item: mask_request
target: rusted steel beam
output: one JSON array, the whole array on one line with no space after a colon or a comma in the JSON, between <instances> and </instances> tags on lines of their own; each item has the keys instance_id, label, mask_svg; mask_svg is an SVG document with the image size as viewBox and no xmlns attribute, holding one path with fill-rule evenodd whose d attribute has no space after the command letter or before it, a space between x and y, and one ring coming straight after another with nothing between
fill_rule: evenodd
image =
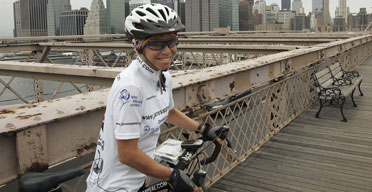
<instances>
[{"instance_id":1,"label":"rusted steel beam","mask_svg":"<svg viewBox=\"0 0 372 192\"><path fill-rule=\"evenodd\" d=\"M79 39L89 39L106 38L110 39L115 38L126 38L126 35L124 34L104 34L100 35L80 35L62 36L51 36L33 37L23 37L5 38L0 38L0 42L6 42L25 41L36 41L55 40L60 40Z\"/></svg>"},{"instance_id":2,"label":"rusted steel beam","mask_svg":"<svg viewBox=\"0 0 372 192\"><path fill-rule=\"evenodd\" d=\"M242 45L238 46L234 45L212 45L214 46L206 45L195 45L181 44L177 47L178 51L193 50L193 51L200 50L204 50L202 51L209 50L213 51L216 50L222 50L229 51L230 49L235 50L246 51L250 50L261 51L284 51L293 50L299 47L293 46L271 46L249 45L245 45L247 46ZM115 49L116 50L129 50L129 51L133 50L132 44L124 43L39 43L39 45L43 47L45 46L49 46L53 49L62 49L66 50L70 49L73 50L88 49L111 50Z\"/></svg>"},{"instance_id":3,"label":"rusted steel beam","mask_svg":"<svg viewBox=\"0 0 372 192\"><path fill-rule=\"evenodd\" d=\"M185 43L201 44L199 43L206 44L211 44L209 43L220 44L224 43L227 44L239 44L239 45L243 44L270 45L298 45L302 46L307 45L314 45L322 43L326 43L331 42L336 40L334 39L320 39L316 38L312 39L292 39L288 38L286 39L270 38L264 39L256 37L247 38L246 36L242 37L238 36L228 36L230 37L220 38L211 38L213 37L205 38L180 38L180 43Z\"/></svg>"},{"instance_id":4,"label":"rusted steel beam","mask_svg":"<svg viewBox=\"0 0 372 192\"><path fill-rule=\"evenodd\" d=\"M17 62L12 62L0 61L0 75L7 76L11 76L29 78L36 78L46 80L89 84L105 86L111 86L114 77L124 68L109 68L93 66L83 66L69 65L53 64L39 63Z\"/></svg>"},{"instance_id":5,"label":"rusted steel beam","mask_svg":"<svg viewBox=\"0 0 372 192\"><path fill-rule=\"evenodd\" d=\"M41 47L37 44L13 44L1 45L0 43L0 53L13 53L24 52L41 51L43 50L43 47Z\"/></svg>"}]
</instances>

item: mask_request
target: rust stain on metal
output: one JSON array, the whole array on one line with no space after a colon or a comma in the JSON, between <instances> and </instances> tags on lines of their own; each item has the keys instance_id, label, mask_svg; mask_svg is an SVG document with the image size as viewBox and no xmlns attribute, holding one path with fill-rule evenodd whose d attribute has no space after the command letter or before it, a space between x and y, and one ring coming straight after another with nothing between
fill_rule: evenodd
<instances>
[{"instance_id":1,"label":"rust stain on metal","mask_svg":"<svg viewBox=\"0 0 372 192\"><path fill-rule=\"evenodd\" d=\"M83 106L82 106L79 107L75 109L78 110L83 110L87 108Z\"/></svg>"},{"instance_id":2,"label":"rust stain on metal","mask_svg":"<svg viewBox=\"0 0 372 192\"><path fill-rule=\"evenodd\" d=\"M37 163L33 163L30 167L25 169L26 171L25 170L26 174L28 172L42 172L48 169L48 164L44 163L35 162Z\"/></svg>"},{"instance_id":3,"label":"rust stain on metal","mask_svg":"<svg viewBox=\"0 0 372 192\"><path fill-rule=\"evenodd\" d=\"M28 119L32 117L42 115L42 113L35 113L37 114L27 115L19 115L15 118L20 119Z\"/></svg>"},{"instance_id":4,"label":"rust stain on metal","mask_svg":"<svg viewBox=\"0 0 372 192\"><path fill-rule=\"evenodd\" d=\"M0 111L0 114L13 114L16 112L13 110L4 109Z\"/></svg>"},{"instance_id":5,"label":"rust stain on metal","mask_svg":"<svg viewBox=\"0 0 372 192\"><path fill-rule=\"evenodd\" d=\"M235 86L235 81L233 81L233 82L229 84L230 90L230 91L234 91L233 90Z\"/></svg>"},{"instance_id":6,"label":"rust stain on metal","mask_svg":"<svg viewBox=\"0 0 372 192\"><path fill-rule=\"evenodd\" d=\"M93 143L84 145L82 146L78 149L77 150L77 154L79 154L79 155L85 152L86 151L95 150L97 144L94 142Z\"/></svg>"},{"instance_id":7,"label":"rust stain on metal","mask_svg":"<svg viewBox=\"0 0 372 192\"><path fill-rule=\"evenodd\" d=\"M3 119L7 117L4 116L0 115L0 119Z\"/></svg>"},{"instance_id":8,"label":"rust stain on metal","mask_svg":"<svg viewBox=\"0 0 372 192\"><path fill-rule=\"evenodd\" d=\"M4 126L9 129L14 128L15 128L15 125L11 123L8 123Z\"/></svg>"},{"instance_id":9,"label":"rust stain on metal","mask_svg":"<svg viewBox=\"0 0 372 192\"><path fill-rule=\"evenodd\" d=\"M26 105L18 107L18 109L30 108L34 108L38 106L37 104L34 104L30 105Z\"/></svg>"}]
</instances>

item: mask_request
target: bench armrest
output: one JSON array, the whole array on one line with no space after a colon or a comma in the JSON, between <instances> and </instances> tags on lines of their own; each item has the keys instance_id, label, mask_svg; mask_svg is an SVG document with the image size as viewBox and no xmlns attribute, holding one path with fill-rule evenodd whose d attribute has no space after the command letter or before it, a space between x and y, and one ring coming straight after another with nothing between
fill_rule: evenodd
<instances>
[{"instance_id":1,"label":"bench armrest","mask_svg":"<svg viewBox=\"0 0 372 192\"><path fill-rule=\"evenodd\" d=\"M360 76L359 72L355 71L343 71L345 77L352 78L359 77Z\"/></svg>"},{"instance_id":2,"label":"bench armrest","mask_svg":"<svg viewBox=\"0 0 372 192\"><path fill-rule=\"evenodd\" d=\"M341 89L338 87L331 87L329 88L324 88L320 91L322 92L319 92L319 95L324 95L322 96L329 97L340 96L341 94Z\"/></svg>"}]
</instances>

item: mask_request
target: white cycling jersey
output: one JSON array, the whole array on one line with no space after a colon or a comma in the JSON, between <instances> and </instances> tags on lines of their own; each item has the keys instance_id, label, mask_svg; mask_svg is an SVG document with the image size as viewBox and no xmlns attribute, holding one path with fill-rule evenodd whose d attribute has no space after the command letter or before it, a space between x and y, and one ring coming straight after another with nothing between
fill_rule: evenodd
<instances>
[{"instance_id":1,"label":"white cycling jersey","mask_svg":"<svg viewBox=\"0 0 372 192\"><path fill-rule=\"evenodd\" d=\"M160 132L160 125L167 120L168 111L174 108L172 92L171 77L168 72L163 72L166 79L166 91L161 94L160 88L157 85L159 78L160 71L155 71L138 57L131 64L116 77L108 96L107 106L98 141L95 156L90 173L87 179L87 191L122 191L129 192L138 191L145 181L146 176L140 172L122 163L118 160L117 145L116 140L123 140L139 138L138 148L154 159L153 154L157 143Z\"/></svg>"}]
</instances>

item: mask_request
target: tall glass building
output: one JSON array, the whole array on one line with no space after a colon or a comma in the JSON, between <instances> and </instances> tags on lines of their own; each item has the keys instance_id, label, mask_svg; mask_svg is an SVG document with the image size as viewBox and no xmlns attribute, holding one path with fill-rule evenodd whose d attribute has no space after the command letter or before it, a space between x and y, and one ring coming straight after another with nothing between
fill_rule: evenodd
<instances>
[{"instance_id":1,"label":"tall glass building","mask_svg":"<svg viewBox=\"0 0 372 192\"><path fill-rule=\"evenodd\" d=\"M292 5L293 12L294 11L295 11L297 15L298 14L300 13L300 9L303 8L303 5L301 0L293 0Z\"/></svg>"},{"instance_id":2,"label":"tall glass building","mask_svg":"<svg viewBox=\"0 0 372 192\"><path fill-rule=\"evenodd\" d=\"M47 11L47 4L48 0L18 0L13 3L14 9L13 7L14 12L15 28L15 35L24 37L31 36L48 36Z\"/></svg>"},{"instance_id":3,"label":"tall glass building","mask_svg":"<svg viewBox=\"0 0 372 192\"><path fill-rule=\"evenodd\" d=\"M71 9L70 0L48 0L47 11L47 17L48 17L47 21L48 25L48 36L56 36L60 35L60 22L61 12L67 11L71 11Z\"/></svg>"},{"instance_id":4,"label":"tall glass building","mask_svg":"<svg viewBox=\"0 0 372 192\"><path fill-rule=\"evenodd\" d=\"M88 16L88 9L84 8L79 9L81 10L73 10L61 12L60 17L61 29L60 33L62 34L60 35L83 35L84 33L84 26L86 22L86 20Z\"/></svg>"},{"instance_id":5,"label":"tall glass building","mask_svg":"<svg viewBox=\"0 0 372 192\"><path fill-rule=\"evenodd\" d=\"M124 32L124 24L126 16L128 15L127 8L129 5L128 0L106 0L107 10L107 33L112 34L119 34L119 33L123 34Z\"/></svg>"},{"instance_id":6,"label":"tall glass building","mask_svg":"<svg viewBox=\"0 0 372 192\"><path fill-rule=\"evenodd\" d=\"M193 31L197 32L202 31L213 31L214 28L218 28L219 26L219 1L217 0L187 0L185 3L185 14L186 20L185 18L186 26L186 31L189 32Z\"/></svg>"},{"instance_id":7,"label":"tall glass building","mask_svg":"<svg viewBox=\"0 0 372 192\"><path fill-rule=\"evenodd\" d=\"M239 31L239 0L220 0L219 5L219 27L227 27L229 26L232 31Z\"/></svg>"},{"instance_id":8,"label":"tall glass building","mask_svg":"<svg viewBox=\"0 0 372 192\"><path fill-rule=\"evenodd\" d=\"M281 0L282 10L289 10L287 11L291 10L291 0Z\"/></svg>"},{"instance_id":9,"label":"tall glass building","mask_svg":"<svg viewBox=\"0 0 372 192\"><path fill-rule=\"evenodd\" d=\"M239 3L239 30L242 31L253 31L254 29L253 14L253 10L254 0L246 0Z\"/></svg>"},{"instance_id":10,"label":"tall glass building","mask_svg":"<svg viewBox=\"0 0 372 192\"><path fill-rule=\"evenodd\" d=\"M151 0L129 0L129 10L130 12L135 8L142 5L146 4L151 3Z\"/></svg>"}]
</instances>

